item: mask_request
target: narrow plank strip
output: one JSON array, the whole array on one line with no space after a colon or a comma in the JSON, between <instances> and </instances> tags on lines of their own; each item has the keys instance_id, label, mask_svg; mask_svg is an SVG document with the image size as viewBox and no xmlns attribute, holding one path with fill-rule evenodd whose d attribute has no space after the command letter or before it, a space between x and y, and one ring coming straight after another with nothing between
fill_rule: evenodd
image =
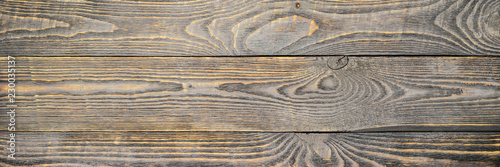
<instances>
[{"instance_id":1,"label":"narrow plank strip","mask_svg":"<svg viewBox=\"0 0 500 167\"><path fill-rule=\"evenodd\" d=\"M319 134L293 133L252 133L230 132L16 132L17 155L15 160L6 159L7 149L1 144L0 166L16 165L79 166L209 166L380 166L500 166L500 133L459 133L455 132L441 133L323 133ZM1 134L0 143L6 143L6 134L4 130Z\"/></svg>"},{"instance_id":2,"label":"narrow plank strip","mask_svg":"<svg viewBox=\"0 0 500 167\"><path fill-rule=\"evenodd\" d=\"M23 131L177 131L272 131L276 132L303 131L347 131L383 128L404 129L408 131L421 131L421 127L430 131L496 131L500 127L500 57L355 57L351 56L346 67L332 71L326 64L328 57L247 57L243 58L225 57L150 57L146 58L132 57L123 58L119 57L17 57L17 98L16 130ZM0 103L6 104L7 85L0 85ZM7 114L0 114L0 124L7 125ZM3 59L0 64L7 63ZM1 78L2 83L7 78Z\"/></svg>"},{"instance_id":3,"label":"narrow plank strip","mask_svg":"<svg viewBox=\"0 0 500 167\"><path fill-rule=\"evenodd\" d=\"M27 56L106 56L110 55L131 56L163 56L242 55L278 55L359 54L407 54L500 55L500 2L496 0L475 0L471 1L443 0L376 0L370 1L362 0L304 1L250 0L245 1L231 0L159 1L143 0L7 0L0 2L0 55Z\"/></svg>"}]
</instances>

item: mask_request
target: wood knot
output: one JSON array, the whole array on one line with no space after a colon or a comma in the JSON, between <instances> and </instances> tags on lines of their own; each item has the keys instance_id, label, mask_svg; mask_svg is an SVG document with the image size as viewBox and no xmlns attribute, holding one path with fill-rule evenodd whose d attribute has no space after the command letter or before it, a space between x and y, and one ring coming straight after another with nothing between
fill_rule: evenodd
<instances>
[{"instance_id":1,"label":"wood knot","mask_svg":"<svg viewBox=\"0 0 500 167\"><path fill-rule=\"evenodd\" d=\"M344 67L348 64L348 60L349 62L348 56L331 56L327 61L327 65L330 69L335 70L336 70L340 69Z\"/></svg>"}]
</instances>

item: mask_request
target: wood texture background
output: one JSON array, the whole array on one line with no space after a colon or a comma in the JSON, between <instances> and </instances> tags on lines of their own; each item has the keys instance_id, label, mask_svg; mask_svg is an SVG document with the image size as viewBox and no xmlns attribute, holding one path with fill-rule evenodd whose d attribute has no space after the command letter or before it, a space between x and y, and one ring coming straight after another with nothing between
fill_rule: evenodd
<instances>
[{"instance_id":1,"label":"wood texture background","mask_svg":"<svg viewBox=\"0 0 500 167\"><path fill-rule=\"evenodd\" d=\"M500 0L332 0L328 1L246 0L197 0L187 1L165 0L0 0L0 56L16 56L16 105L16 160L7 159L9 134L6 127L0 130L0 166L294 166L500 166L500 56L500 18ZM350 55L347 67L333 71L326 64L331 55ZM7 101L7 84L0 86L0 110L5 112ZM6 59L0 58L0 83L7 83ZM0 125L7 126L9 115L0 113ZM419 56L411 57L393 56L402 54ZM428 55L452 55L456 56L421 56Z\"/></svg>"},{"instance_id":2,"label":"wood texture background","mask_svg":"<svg viewBox=\"0 0 500 167\"><path fill-rule=\"evenodd\" d=\"M58 166L451 166L497 166L500 159L500 133L481 133L459 132L431 133L325 133L318 134L292 133L258 133L236 132L17 132L19 144L20 157L14 161L8 160L2 155L0 165L22 165L31 166L35 165ZM1 143L5 143L4 134L2 133Z\"/></svg>"},{"instance_id":3,"label":"wood texture background","mask_svg":"<svg viewBox=\"0 0 500 167\"><path fill-rule=\"evenodd\" d=\"M233 55L291 55L378 54L382 55L395 54L500 55L500 2L496 0L370 0L294 1L266 0L199 0L187 1L133 0L1 0L0 5L0 39L2 47L0 54L15 56L159 56L171 55L182 56Z\"/></svg>"},{"instance_id":4,"label":"wood texture background","mask_svg":"<svg viewBox=\"0 0 500 167\"><path fill-rule=\"evenodd\" d=\"M326 64L328 57L314 57L57 57L17 57L17 93L16 136L18 152L16 161L8 160L6 146L2 145L1 165L26 166L39 165L60 166L305 166L498 166L500 162L499 141L500 57L362 57L350 56L348 65L340 70L331 70ZM2 86L1 101L6 102L6 86ZM0 116L0 124L7 125L8 118L5 114ZM0 139L6 142L9 133L2 130Z\"/></svg>"},{"instance_id":5,"label":"wood texture background","mask_svg":"<svg viewBox=\"0 0 500 167\"><path fill-rule=\"evenodd\" d=\"M96 58L82 57L21 57L17 59L18 79L17 91L19 130L56 131L107 131L126 130L169 131L333 131L349 131L376 128L403 129L444 130L466 130L490 131L500 129L500 57L351 57L347 66L339 70L332 70L325 64L327 57L229 57L203 58L187 57L100 57ZM2 85L1 101L7 102L6 85ZM3 114L0 124L8 124L8 115Z\"/></svg>"}]
</instances>

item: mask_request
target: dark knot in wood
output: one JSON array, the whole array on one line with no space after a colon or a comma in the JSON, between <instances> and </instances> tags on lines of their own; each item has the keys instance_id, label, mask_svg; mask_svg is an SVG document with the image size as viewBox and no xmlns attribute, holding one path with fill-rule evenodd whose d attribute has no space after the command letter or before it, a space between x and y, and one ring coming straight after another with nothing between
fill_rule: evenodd
<instances>
[{"instance_id":1,"label":"dark knot in wood","mask_svg":"<svg viewBox=\"0 0 500 167\"><path fill-rule=\"evenodd\" d=\"M348 60L348 56L331 56L327 61L327 63L328 67L332 69L332 70L336 70L340 69L344 67L348 64L349 58Z\"/></svg>"}]
</instances>

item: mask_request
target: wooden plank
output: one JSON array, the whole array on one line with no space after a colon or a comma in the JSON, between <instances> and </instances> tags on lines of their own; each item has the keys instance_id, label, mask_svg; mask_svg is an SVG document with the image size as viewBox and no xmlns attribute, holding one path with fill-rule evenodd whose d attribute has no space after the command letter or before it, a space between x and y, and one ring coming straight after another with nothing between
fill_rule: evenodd
<instances>
[{"instance_id":1,"label":"wooden plank","mask_svg":"<svg viewBox=\"0 0 500 167\"><path fill-rule=\"evenodd\" d=\"M496 0L378 0L323 1L225 0L173 1L139 0L5 0L0 2L0 55L25 56L157 56L256 55L291 55L376 54L384 55L393 54L500 55L500 2Z\"/></svg>"},{"instance_id":2,"label":"wooden plank","mask_svg":"<svg viewBox=\"0 0 500 167\"><path fill-rule=\"evenodd\" d=\"M17 147L16 160L8 160L6 155L8 151L5 145L1 145L0 166L16 165L31 166L37 165L58 166L229 166L379 166L500 166L500 133L474 133L470 132L438 133L323 133L319 134L291 133L252 133L230 132L16 132ZM1 143L6 143L6 133L2 132Z\"/></svg>"},{"instance_id":3,"label":"wooden plank","mask_svg":"<svg viewBox=\"0 0 500 167\"><path fill-rule=\"evenodd\" d=\"M347 66L338 70L332 70L326 64L328 57L181 57L98 57L17 57L17 97L16 130L21 131L247 131L287 132L292 131L424 131L498 131L500 123L500 57L350 57ZM6 85L1 85L0 102L6 104ZM0 114L0 125L7 125L9 114ZM0 64L7 63L3 59Z\"/></svg>"}]
</instances>

